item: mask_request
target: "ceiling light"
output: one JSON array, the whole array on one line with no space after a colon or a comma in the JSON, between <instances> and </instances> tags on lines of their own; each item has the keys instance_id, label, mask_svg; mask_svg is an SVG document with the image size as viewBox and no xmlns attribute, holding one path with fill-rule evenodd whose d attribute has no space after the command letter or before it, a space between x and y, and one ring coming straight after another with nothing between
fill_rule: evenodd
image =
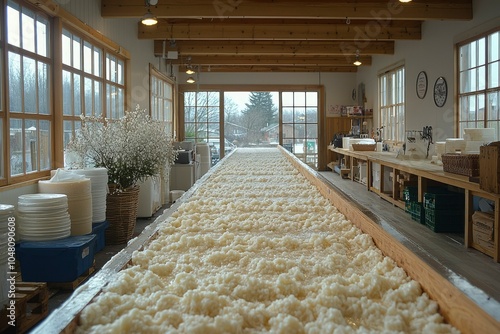
<instances>
[{"instance_id":1,"label":"ceiling light","mask_svg":"<svg viewBox=\"0 0 500 334\"><path fill-rule=\"evenodd\" d=\"M149 8L146 14L144 14L143 19L142 17L141 23L147 26L151 26L157 24L158 22L156 16L154 16L151 12Z\"/></svg>"},{"instance_id":2,"label":"ceiling light","mask_svg":"<svg viewBox=\"0 0 500 334\"><path fill-rule=\"evenodd\" d=\"M359 50L356 51L355 62L354 60L353 65L358 66L362 65L362 63L359 58Z\"/></svg>"},{"instance_id":3,"label":"ceiling light","mask_svg":"<svg viewBox=\"0 0 500 334\"><path fill-rule=\"evenodd\" d=\"M188 65L186 72L186 74L191 75L195 73L195 72L190 65L189 67Z\"/></svg>"},{"instance_id":4,"label":"ceiling light","mask_svg":"<svg viewBox=\"0 0 500 334\"><path fill-rule=\"evenodd\" d=\"M195 83L195 79L192 77L190 77L187 79L187 83Z\"/></svg>"},{"instance_id":5,"label":"ceiling light","mask_svg":"<svg viewBox=\"0 0 500 334\"><path fill-rule=\"evenodd\" d=\"M399 2L406 3L413 1L411 0L399 0Z\"/></svg>"}]
</instances>

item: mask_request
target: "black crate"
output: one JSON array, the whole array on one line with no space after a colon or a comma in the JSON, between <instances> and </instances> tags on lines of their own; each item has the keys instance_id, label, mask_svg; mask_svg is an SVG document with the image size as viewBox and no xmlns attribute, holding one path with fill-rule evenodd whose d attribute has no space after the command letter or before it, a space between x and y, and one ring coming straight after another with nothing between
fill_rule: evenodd
<instances>
[{"instance_id":1,"label":"black crate","mask_svg":"<svg viewBox=\"0 0 500 334\"><path fill-rule=\"evenodd\" d=\"M421 204L423 203L410 201L411 202L405 202L405 209L410 215L412 219L413 220L423 224L425 223L425 211L423 205Z\"/></svg>"},{"instance_id":2,"label":"black crate","mask_svg":"<svg viewBox=\"0 0 500 334\"><path fill-rule=\"evenodd\" d=\"M426 192L424 195L424 205L425 209L438 210L446 210L451 209L460 210L464 210L465 204L464 194L460 193L453 192L441 193L430 193Z\"/></svg>"},{"instance_id":3,"label":"black crate","mask_svg":"<svg viewBox=\"0 0 500 334\"><path fill-rule=\"evenodd\" d=\"M460 209L458 210L451 209L445 210L439 210L425 209L425 225L435 232L443 232L464 233L464 221L465 215L464 211Z\"/></svg>"}]
</instances>

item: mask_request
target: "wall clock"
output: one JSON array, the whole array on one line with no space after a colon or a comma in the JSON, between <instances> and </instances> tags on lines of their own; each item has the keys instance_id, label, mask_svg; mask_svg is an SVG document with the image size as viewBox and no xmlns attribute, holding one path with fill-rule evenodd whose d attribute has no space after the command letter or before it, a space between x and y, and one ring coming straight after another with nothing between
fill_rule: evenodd
<instances>
[{"instance_id":1,"label":"wall clock","mask_svg":"<svg viewBox=\"0 0 500 334\"><path fill-rule=\"evenodd\" d=\"M436 106L441 107L445 104L447 98L448 90L446 81L444 77L439 77L436 81L434 85L434 101L436 105Z\"/></svg>"},{"instance_id":2,"label":"wall clock","mask_svg":"<svg viewBox=\"0 0 500 334\"><path fill-rule=\"evenodd\" d=\"M422 99L425 97L427 90L428 83L427 76L425 71L421 71L417 76L416 85L416 93L419 98Z\"/></svg>"}]
</instances>

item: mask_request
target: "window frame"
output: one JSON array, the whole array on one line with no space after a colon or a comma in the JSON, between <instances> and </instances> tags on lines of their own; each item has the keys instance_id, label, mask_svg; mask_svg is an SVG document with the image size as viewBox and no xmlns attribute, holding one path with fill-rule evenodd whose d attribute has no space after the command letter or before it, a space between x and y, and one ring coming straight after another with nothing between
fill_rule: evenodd
<instances>
[{"instance_id":1,"label":"window frame","mask_svg":"<svg viewBox=\"0 0 500 334\"><path fill-rule=\"evenodd\" d=\"M457 107L455 121L455 134L458 138L463 136L463 129L472 127L483 128L496 128L496 139L500 138L500 111L498 105L500 102L500 73L500 46L495 59L490 59L490 37L496 35L497 39L496 43L500 43L500 26L460 42L456 44L457 92ZM467 61L468 67L463 69L464 61L461 56L464 48L473 44L476 44L474 55L467 53L470 57ZM489 69L493 63L496 67L496 86L491 86L490 79L493 70ZM493 110L488 98L496 95L496 110ZM467 77L467 72L474 73L474 82ZM484 40L484 48L480 48L481 40ZM484 78L484 87L481 87L481 78ZM471 66L471 58L475 59L475 64ZM474 118L470 119L472 109ZM484 59L479 59L482 52ZM481 72L484 67L484 73ZM468 88L472 86L477 88Z\"/></svg>"},{"instance_id":2,"label":"window frame","mask_svg":"<svg viewBox=\"0 0 500 334\"><path fill-rule=\"evenodd\" d=\"M405 103L406 86L405 79L406 77L404 64L397 64L389 69L378 74L379 110L378 121L381 131L383 140L401 142L405 142L405 124L406 120Z\"/></svg>"},{"instance_id":3,"label":"window frame","mask_svg":"<svg viewBox=\"0 0 500 334\"><path fill-rule=\"evenodd\" d=\"M172 138L175 137L175 122L176 112L175 103L176 91L175 82L157 69L150 63L150 93L149 110L151 118L155 120L158 120L164 124L167 132ZM167 97L165 89L158 88L158 83L162 84L163 88L168 86L170 94ZM170 107L165 108L166 104ZM162 101L161 105L158 101Z\"/></svg>"}]
</instances>

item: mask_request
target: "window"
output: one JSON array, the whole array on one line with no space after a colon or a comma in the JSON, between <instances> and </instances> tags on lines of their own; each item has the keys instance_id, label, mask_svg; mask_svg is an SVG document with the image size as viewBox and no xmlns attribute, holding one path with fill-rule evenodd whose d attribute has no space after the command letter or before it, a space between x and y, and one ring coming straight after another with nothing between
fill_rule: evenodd
<instances>
[{"instance_id":1,"label":"window","mask_svg":"<svg viewBox=\"0 0 500 334\"><path fill-rule=\"evenodd\" d=\"M385 140L404 141L405 129L405 72L404 67L399 67L379 75L379 93L380 113L379 117L382 130L382 138Z\"/></svg>"},{"instance_id":2,"label":"window","mask_svg":"<svg viewBox=\"0 0 500 334\"><path fill-rule=\"evenodd\" d=\"M220 134L220 126L219 122L220 108L220 92L215 92L203 91L201 92L186 92L184 95L184 136L185 140L197 142L210 142L215 140L219 140Z\"/></svg>"},{"instance_id":3,"label":"window","mask_svg":"<svg viewBox=\"0 0 500 334\"><path fill-rule=\"evenodd\" d=\"M65 147L75 132L81 125L80 115L90 116L93 115L98 116L103 113L103 73L102 69L103 65L103 50L69 31L63 28L62 37L62 60L63 64L62 77L62 84L63 92L62 96L63 104L63 145Z\"/></svg>"},{"instance_id":4,"label":"window","mask_svg":"<svg viewBox=\"0 0 500 334\"><path fill-rule=\"evenodd\" d=\"M124 115L125 68L123 59L105 52L103 48L82 36L67 29L62 29L62 59L63 67L62 76L63 124L63 148L67 145L77 129L81 126L81 116L97 116L104 115L108 118L117 119ZM106 95L106 103L103 102Z\"/></svg>"},{"instance_id":5,"label":"window","mask_svg":"<svg viewBox=\"0 0 500 334\"><path fill-rule=\"evenodd\" d=\"M150 87L150 93L151 115L152 119L164 122L166 131L169 135L173 136L173 109L174 83L159 71L152 67L150 67L150 76L151 80Z\"/></svg>"},{"instance_id":6,"label":"window","mask_svg":"<svg viewBox=\"0 0 500 334\"><path fill-rule=\"evenodd\" d=\"M44 14L21 5L14 1L7 1L7 63L6 73L9 97L8 104L8 122L10 130L8 150L10 158L10 176L21 176L32 173L51 169L52 155L52 117L51 113L52 107L51 92L52 88L51 73L51 43L50 39L51 31L50 22Z\"/></svg>"},{"instance_id":7,"label":"window","mask_svg":"<svg viewBox=\"0 0 500 334\"><path fill-rule=\"evenodd\" d=\"M196 92L190 91L184 92L183 108L184 112L184 134L180 134L180 140L202 141L208 142L211 147L212 162L216 162L237 146L244 147L271 146L281 144L310 166L317 169L318 165L319 142L318 133L319 105L319 91L300 91L238 91ZM224 101L222 109L220 101ZM220 137L223 132L225 137Z\"/></svg>"},{"instance_id":8,"label":"window","mask_svg":"<svg viewBox=\"0 0 500 334\"><path fill-rule=\"evenodd\" d=\"M318 92L301 92L282 92L281 97L282 113L282 128L283 146L292 152L301 160L312 167L316 169L318 162Z\"/></svg>"},{"instance_id":9,"label":"window","mask_svg":"<svg viewBox=\"0 0 500 334\"><path fill-rule=\"evenodd\" d=\"M458 124L459 136L463 135L463 129L468 128L495 128L497 132L497 138L500 138L500 116L499 112L500 92L500 30L483 35L473 40L460 44L458 48L459 84L459 111Z\"/></svg>"}]
</instances>

